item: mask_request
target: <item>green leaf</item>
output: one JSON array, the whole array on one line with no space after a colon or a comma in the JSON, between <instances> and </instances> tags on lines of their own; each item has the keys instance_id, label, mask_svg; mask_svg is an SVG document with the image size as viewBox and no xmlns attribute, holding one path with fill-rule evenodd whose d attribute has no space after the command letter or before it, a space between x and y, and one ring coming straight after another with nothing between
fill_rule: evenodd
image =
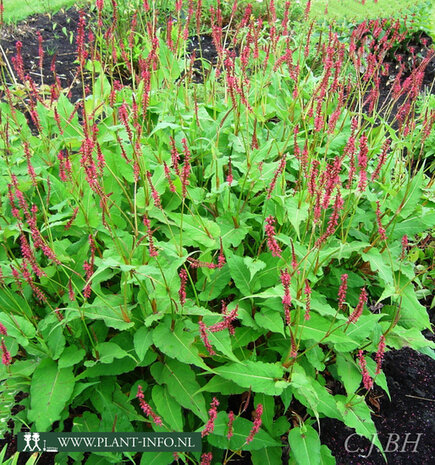
<instances>
[{"instance_id":1,"label":"green leaf","mask_svg":"<svg viewBox=\"0 0 435 465\"><path fill-rule=\"evenodd\" d=\"M77 380L101 376L119 375L125 373L132 371L136 366L136 362L129 357L119 359L114 359L112 363L108 364L98 363L93 366L91 366L81 373L76 377Z\"/></svg>"},{"instance_id":2,"label":"green leaf","mask_svg":"<svg viewBox=\"0 0 435 465\"><path fill-rule=\"evenodd\" d=\"M370 375L373 379L375 383L383 389L387 394L391 401L391 398L385 374L382 370L378 375L375 375L375 373L377 365L375 361L371 358L370 357L366 357L367 368Z\"/></svg>"},{"instance_id":3,"label":"green leaf","mask_svg":"<svg viewBox=\"0 0 435 465\"><path fill-rule=\"evenodd\" d=\"M183 432L183 418L181 406L174 398L170 396L169 392L166 386L155 385L152 390L152 398L156 407L157 413L163 418L163 423L171 428L175 432Z\"/></svg>"},{"instance_id":4,"label":"green leaf","mask_svg":"<svg viewBox=\"0 0 435 465\"><path fill-rule=\"evenodd\" d=\"M137 355L140 361L144 360L145 355L149 348L152 344L152 332L148 327L142 326L135 332L134 337L134 347Z\"/></svg>"},{"instance_id":5,"label":"green leaf","mask_svg":"<svg viewBox=\"0 0 435 465\"><path fill-rule=\"evenodd\" d=\"M84 411L82 415L74 418L73 426L72 431L75 432L95 432L99 431L100 420L95 414L88 411Z\"/></svg>"},{"instance_id":6,"label":"green leaf","mask_svg":"<svg viewBox=\"0 0 435 465\"><path fill-rule=\"evenodd\" d=\"M237 363L240 363L237 357L233 353L231 345L232 345L232 341L229 334L228 330L223 330L225 331L213 332L207 331L208 338L212 346L231 360Z\"/></svg>"},{"instance_id":7,"label":"green leaf","mask_svg":"<svg viewBox=\"0 0 435 465\"><path fill-rule=\"evenodd\" d=\"M362 396L355 395L351 403L343 396L335 396L337 399L337 406L342 415L344 423L348 426L355 429L356 433L367 438L377 446L386 460L385 454L382 446L376 433L376 427L371 417L371 413Z\"/></svg>"},{"instance_id":8,"label":"green leaf","mask_svg":"<svg viewBox=\"0 0 435 465\"><path fill-rule=\"evenodd\" d=\"M200 300L205 301L209 301L214 299L218 297L231 280L231 274L229 269L226 265L223 268L216 270L208 280L207 278L207 284L204 290L198 296Z\"/></svg>"},{"instance_id":9,"label":"green leaf","mask_svg":"<svg viewBox=\"0 0 435 465\"><path fill-rule=\"evenodd\" d=\"M424 209L418 216L414 215L413 216L399 222L395 225L393 233L391 235L391 240L400 240L405 234L410 238L414 237L417 233L425 231L427 228L431 228L435 223L435 212L431 212L430 210Z\"/></svg>"},{"instance_id":10,"label":"green leaf","mask_svg":"<svg viewBox=\"0 0 435 465\"><path fill-rule=\"evenodd\" d=\"M28 413L29 420L35 422L36 429L42 433L49 430L53 422L59 420L62 412L71 396L74 386L74 376L71 368L65 368L59 369L57 365L53 360L46 358L41 361L35 371L32 378L30 390L30 401L31 407Z\"/></svg>"},{"instance_id":11,"label":"green leaf","mask_svg":"<svg viewBox=\"0 0 435 465\"><path fill-rule=\"evenodd\" d=\"M313 410L317 418L319 413L331 418L341 419L341 415L336 405L334 397L316 380L312 377L306 375L304 370L300 365L295 365L292 375L291 384L291 390L293 391L294 395L300 402Z\"/></svg>"},{"instance_id":12,"label":"green leaf","mask_svg":"<svg viewBox=\"0 0 435 465\"><path fill-rule=\"evenodd\" d=\"M192 411L196 415L203 421L206 422L208 417L205 400L202 393L198 392L201 387L196 380L195 372L187 365L176 360L168 360L162 370L161 377L156 379L157 382L166 384L170 395L185 408Z\"/></svg>"},{"instance_id":13,"label":"green leaf","mask_svg":"<svg viewBox=\"0 0 435 465\"><path fill-rule=\"evenodd\" d=\"M423 168L418 173L414 174L411 181L405 185L388 200L388 208L395 213L399 207L401 209L399 214L400 218L405 219L411 214L415 212L417 206L420 202L422 192L421 188L423 181Z\"/></svg>"},{"instance_id":14,"label":"green leaf","mask_svg":"<svg viewBox=\"0 0 435 465\"><path fill-rule=\"evenodd\" d=\"M321 462L320 460L321 465L336 465L336 463L335 459L330 450L326 445L321 445L320 451L321 453Z\"/></svg>"},{"instance_id":15,"label":"green leaf","mask_svg":"<svg viewBox=\"0 0 435 465\"><path fill-rule=\"evenodd\" d=\"M416 328L421 330L426 329L430 329L431 325L428 313L426 309L418 300L413 285L409 283L406 277L400 274L400 284L403 289L399 323L406 328Z\"/></svg>"},{"instance_id":16,"label":"green leaf","mask_svg":"<svg viewBox=\"0 0 435 465\"><path fill-rule=\"evenodd\" d=\"M201 388L198 392L206 391L207 392L217 392L223 394L223 395L240 394L246 390L237 385L237 384L230 380L225 379L217 375L215 375L210 379L208 383Z\"/></svg>"},{"instance_id":17,"label":"green leaf","mask_svg":"<svg viewBox=\"0 0 435 465\"><path fill-rule=\"evenodd\" d=\"M116 344L111 342L102 342L95 347L95 352L98 352L99 357L98 360L101 363L107 364L111 364L115 358L117 359L121 359L128 356L127 352L120 347Z\"/></svg>"},{"instance_id":18,"label":"green leaf","mask_svg":"<svg viewBox=\"0 0 435 465\"><path fill-rule=\"evenodd\" d=\"M316 430L310 426L305 424L303 427L297 427L290 430L288 437L290 448L298 465L320 465L321 461L320 456L320 439Z\"/></svg>"},{"instance_id":19,"label":"green leaf","mask_svg":"<svg viewBox=\"0 0 435 465\"><path fill-rule=\"evenodd\" d=\"M335 349L341 351L351 351L359 347L359 343L348 335L339 330L334 331L335 328L342 323L337 321L333 326L328 318L312 313L309 320L304 320L303 316L303 312L301 312L299 327L301 330L300 336L302 340L312 339L318 341L333 343L335 345ZM328 333L329 335L325 337Z\"/></svg>"},{"instance_id":20,"label":"green leaf","mask_svg":"<svg viewBox=\"0 0 435 465\"><path fill-rule=\"evenodd\" d=\"M323 361L325 358L325 354L324 354L322 349L317 345L311 347L305 354L306 357L309 362L315 369L319 371L323 371L325 369L325 365Z\"/></svg>"},{"instance_id":21,"label":"green leaf","mask_svg":"<svg viewBox=\"0 0 435 465\"><path fill-rule=\"evenodd\" d=\"M184 214L171 212L170 217L166 217L159 209L154 209L152 212L152 216L160 221L163 225L168 225L167 232L168 237L172 237L175 233L175 238L179 239L180 229L178 228L182 225L183 238L182 236L183 246L191 246L211 248L219 247L218 239L221 234L220 228L216 223L202 217L200 223L196 217ZM166 231L166 226L161 228ZM171 226L171 230L169 230L169 226Z\"/></svg>"},{"instance_id":22,"label":"green leaf","mask_svg":"<svg viewBox=\"0 0 435 465\"><path fill-rule=\"evenodd\" d=\"M283 318L281 313L271 309L266 308L262 308L261 310L256 312L254 318L259 327L266 329L273 332L282 334L284 337L284 327Z\"/></svg>"},{"instance_id":23,"label":"green leaf","mask_svg":"<svg viewBox=\"0 0 435 465\"><path fill-rule=\"evenodd\" d=\"M252 280L257 272L265 268L266 267L266 263L258 259L254 261L251 257L244 257L243 259L250 272L250 276L251 280Z\"/></svg>"},{"instance_id":24,"label":"green leaf","mask_svg":"<svg viewBox=\"0 0 435 465\"><path fill-rule=\"evenodd\" d=\"M72 366L80 362L84 358L85 354L85 349L79 349L75 346L68 346L63 352L58 362L59 368L64 368Z\"/></svg>"},{"instance_id":25,"label":"green leaf","mask_svg":"<svg viewBox=\"0 0 435 465\"><path fill-rule=\"evenodd\" d=\"M348 395L354 394L359 387L361 383L362 377L360 371L353 360L349 354L337 353L336 356L336 365L338 374L345 388Z\"/></svg>"},{"instance_id":26,"label":"green leaf","mask_svg":"<svg viewBox=\"0 0 435 465\"><path fill-rule=\"evenodd\" d=\"M233 381L240 386L248 389L252 389L252 391L271 395L280 395L287 383L282 379L283 375L283 368L277 364L252 361L247 361L242 364L228 364L217 367L214 371L222 377Z\"/></svg>"},{"instance_id":27,"label":"green leaf","mask_svg":"<svg viewBox=\"0 0 435 465\"><path fill-rule=\"evenodd\" d=\"M152 336L154 345L165 354L184 363L196 365L208 371L209 369L198 354L198 349L193 345L195 337L192 334L184 330L184 324L182 321L178 320L175 324L173 332L170 327L171 321L170 319L160 322L158 326L153 330Z\"/></svg>"},{"instance_id":28,"label":"green leaf","mask_svg":"<svg viewBox=\"0 0 435 465\"><path fill-rule=\"evenodd\" d=\"M370 263L370 268L374 271L378 272L380 278L382 279L386 286L393 284L393 274L389 260L388 251L386 250L381 254L378 249L372 248L366 253L361 253L362 258Z\"/></svg>"},{"instance_id":29,"label":"green leaf","mask_svg":"<svg viewBox=\"0 0 435 465\"><path fill-rule=\"evenodd\" d=\"M235 284L242 294L244 296L249 296L255 291L251 290L250 277L250 272L243 258L237 255L233 255L226 258L231 272L231 276Z\"/></svg>"},{"instance_id":30,"label":"green leaf","mask_svg":"<svg viewBox=\"0 0 435 465\"><path fill-rule=\"evenodd\" d=\"M133 322L125 320L119 306L123 304L121 295L121 299L112 300L113 305L105 304L103 303L97 305L97 298L92 305L86 304L82 306L81 311L90 319L103 320L107 326L120 330L125 330L135 325ZM79 309L73 309L69 306L69 311L75 310L80 313ZM128 306L128 310L129 310L135 306ZM110 296L106 296L104 298L106 299ZM118 297L117 295L112 297Z\"/></svg>"},{"instance_id":31,"label":"green leaf","mask_svg":"<svg viewBox=\"0 0 435 465\"><path fill-rule=\"evenodd\" d=\"M170 465L174 461L174 457L172 452L143 452L141 458L140 465Z\"/></svg>"},{"instance_id":32,"label":"green leaf","mask_svg":"<svg viewBox=\"0 0 435 465\"><path fill-rule=\"evenodd\" d=\"M298 199L295 197L290 197L285 199L285 205L287 212L288 218L295 230L299 239L300 237L300 224L308 218L308 206L306 203L298 204Z\"/></svg>"},{"instance_id":33,"label":"green leaf","mask_svg":"<svg viewBox=\"0 0 435 465\"><path fill-rule=\"evenodd\" d=\"M282 447L267 447L265 448L251 451L251 457L253 465L274 465L282 463L281 457L282 455Z\"/></svg>"},{"instance_id":34,"label":"green leaf","mask_svg":"<svg viewBox=\"0 0 435 465\"><path fill-rule=\"evenodd\" d=\"M246 440L253 426L253 422L241 417L235 417L233 424L233 435L229 442L227 438L228 430L228 414L224 411L219 412L215 421L213 433L207 437L210 444L221 449L242 450L256 450L265 448L282 446L281 444L273 438L261 428L254 437L253 441L246 445Z\"/></svg>"},{"instance_id":35,"label":"green leaf","mask_svg":"<svg viewBox=\"0 0 435 465\"><path fill-rule=\"evenodd\" d=\"M29 340L35 337L36 331L34 327L26 318L19 316L11 314L9 315L1 311L0 316L0 321L6 328L7 334L15 339L18 343L24 347L28 346ZM1 306L2 310L4 310Z\"/></svg>"},{"instance_id":36,"label":"green leaf","mask_svg":"<svg viewBox=\"0 0 435 465\"><path fill-rule=\"evenodd\" d=\"M61 355L64 349L66 342L63 332L63 328L60 326L54 326L50 325L50 331L48 327L43 334L47 344L50 350L52 360L57 360Z\"/></svg>"}]
</instances>

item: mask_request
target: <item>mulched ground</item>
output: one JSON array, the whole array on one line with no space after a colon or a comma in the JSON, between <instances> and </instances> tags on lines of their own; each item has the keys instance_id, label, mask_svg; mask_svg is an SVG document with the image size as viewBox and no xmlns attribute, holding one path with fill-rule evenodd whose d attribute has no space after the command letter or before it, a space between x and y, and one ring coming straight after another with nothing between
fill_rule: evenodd
<instances>
[{"instance_id":1,"label":"mulched ground","mask_svg":"<svg viewBox=\"0 0 435 465\"><path fill-rule=\"evenodd\" d=\"M388 352L385 357L384 369L392 398L390 402L387 396L381 389L375 389L372 398L373 418L377 427L381 443L386 447L389 437L391 442L387 455L390 465L429 465L434 463L435 451L435 361L427 356L408 348L400 350ZM42 15L30 18L23 22L18 27L8 28L4 27L0 31L0 43L9 61L15 53L15 44L18 39L23 43L22 53L26 71L38 85L42 82L38 62L39 48L36 31L42 34L45 53L43 67L43 80L46 85L54 82L51 64L55 59L57 72L64 88L71 88L71 99L74 101L82 97L82 86L77 80L76 46L75 39L70 40L71 34L75 35L79 16L77 10L71 9L66 12L60 12L52 16ZM321 441L329 447L336 458L338 465L378 465L385 464L383 458L375 448L370 453L370 441L355 435L348 441L348 453L345 446L346 440L354 431L334 419L321 419ZM204 35L201 39L203 57L213 62L216 56L216 52L210 38ZM435 58L426 69L424 81L425 89L433 89L435 74ZM16 451L16 444L10 435L0 442L0 451L4 444L8 444L8 457ZM54 465L54 455L44 453L38 463L42 465ZM382 81L381 99L388 98L390 78ZM411 45L422 48L424 54L427 47L421 44L421 35L416 37ZM248 452L241 458L237 458L237 464L251 464ZM196 49L199 58L198 41L195 37L189 47L189 53ZM407 60L409 42L400 52ZM30 454L22 454L18 465L25 463ZM417 440L417 433L422 433L417 446L409 442ZM197 81L201 80L201 72L197 71ZM403 444L407 437L408 445ZM433 311L430 316L433 323ZM430 333L428 337L434 339ZM53 30L53 24L57 25Z\"/></svg>"}]
</instances>

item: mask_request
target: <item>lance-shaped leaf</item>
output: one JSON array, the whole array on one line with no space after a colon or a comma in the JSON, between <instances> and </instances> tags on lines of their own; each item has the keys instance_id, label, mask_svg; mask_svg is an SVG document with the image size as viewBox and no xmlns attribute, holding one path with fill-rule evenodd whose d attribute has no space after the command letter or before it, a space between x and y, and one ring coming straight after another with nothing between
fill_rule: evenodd
<instances>
[{"instance_id":1,"label":"lance-shaped leaf","mask_svg":"<svg viewBox=\"0 0 435 465\"><path fill-rule=\"evenodd\" d=\"M157 413L162 417L164 423L176 432L183 432L183 419L181 405L172 397L170 395L166 386L155 385L152 390L152 398L156 406Z\"/></svg>"},{"instance_id":2,"label":"lance-shaped leaf","mask_svg":"<svg viewBox=\"0 0 435 465\"><path fill-rule=\"evenodd\" d=\"M193 345L194 341L194 335L186 331L182 321L178 321L175 325L172 331L169 325L170 323L169 319L164 322L162 321L153 331L153 342L156 347L171 358L174 358L184 363L196 365L207 370L209 369L198 354L198 349Z\"/></svg>"},{"instance_id":3,"label":"lance-shaped leaf","mask_svg":"<svg viewBox=\"0 0 435 465\"><path fill-rule=\"evenodd\" d=\"M320 465L321 461L320 448L321 447L320 440L317 431L307 424L302 427L297 427L290 430L288 437L291 450L298 465Z\"/></svg>"},{"instance_id":4,"label":"lance-shaped leaf","mask_svg":"<svg viewBox=\"0 0 435 465\"><path fill-rule=\"evenodd\" d=\"M253 391L270 395L280 395L287 384L282 378L283 374L283 368L276 364L253 361L248 361L242 364L236 364L234 363L223 365L215 369L215 372L224 378L231 380L240 386Z\"/></svg>"},{"instance_id":5,"label":"lance-shaped leaf","mask_svg":"<svg viewBox=\"0 0 435 465\"><path fill-rule=\"evenodd\" d=\"M70 398L74 388L74 376L71 367L59 369L57 365L53 360L46 358L41 361L35 371L32 378L30 390L31 408L28 414L29 420L35 422L37 431L44 432L49 430L53 422L59 420L62 412Z\"/></svg>"},{"instance_id":6,"label":"lance-shaped leaf","mask_svg":"<svg viewBox=\"0 0 435 465\"><path fill-rule=\"evenodd\" d=\"M386 460L386 457L381 444L377 435L376 427L371 417L371 413L362 396L354 396L351 405L348 401L345 396L338 395L336 396L337 402L337 406L342 415L344 423L348 426L355 429L356 433L367 438L377 446Z\"/></svg>"},{"instance_id":7,"label":"lance-shaped leaf","mask_svg":"<svg viewBox=\"0 0 435 465\"><path fill-rule=\"evenodd\" d=\"M169 360L162 368L158 378L155 379L160 383L166 384L170 395L182 406L192 412L205 422L208 418L205 400L202 393L199 393L200 385L196 380L196 376L193 370L187 365L175 360ZM157 372L152 370L153 374ZM156 366L161 366L154 364Z\"/></svg>"}]
</instances>

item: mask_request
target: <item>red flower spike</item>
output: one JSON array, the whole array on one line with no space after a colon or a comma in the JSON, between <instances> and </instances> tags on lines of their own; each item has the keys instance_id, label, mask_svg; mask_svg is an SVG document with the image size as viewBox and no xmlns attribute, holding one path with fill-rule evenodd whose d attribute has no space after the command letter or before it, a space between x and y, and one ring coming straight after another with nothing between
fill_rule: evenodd
<instances>
[{"instance_id":1,"label":"red flower spike","mask_svg":"<svg viewBox=\"0 0 435 465\"><path fill-rule=\"evenodd\" d=\"M205 437L206 436L214 431L214 423L217 417L217 407L219 406L219 402L217 398L213 397L208 413L209 415L209 419L204 429L201 433L201 437Z\"/></svg>"},{"instance_id":2,"label":"red flower spike","mask_svg":"<svg viewBox=\"0 0 435 465\"><path fill-rule=\"evenodd\" d=\"M267 237L267 242L268 246L271 251L273 256L281 257L281 253L282 251L274 237L276 233L275 232L274 224L276 220L273 216L268 216L270 217L266 218L266 223L265 230Z\"/></svg>"},{"instance_id":3,"label":"red flower spike","mask_svg":"<svg viewBox=\"0 0 435 465\"><path fill-rule=\"evenodd\" d=\"M262 404L258 404L254 416L254 423L249 435L248 436L246 440L246 443L250 443L254 438L254 437L258 432L261 426L262 422L261 415L262 417L263 412L263 408Z\"/></svg>"},{"instance_id":4,"label":"red flower spike","mask_svg":"<svg viewBox=\"0 0 435 465\"><path fill-rule=\"evenodd\" d=\"M190 163L191 154L187 146L187 141L183 137L182 142L184 150L184 160L183 169L181 177L182 187L182 194L183 198L185 198L187 194L187 186L189 185L189 181L188 178L191 170Z\"/></svg>"},{"instance_id":5,"label":"red flower spike","mask_svg":"<svg viewBox=\"0 0 435 465\"><path fill-rule=\"evenodd\" d=\"M184 305L186 301L186 293L185 289L187 281L188 276L186 271L184 268L180 270L179 275L181 281L180 286L180 288L178 292L181 305L184 306Z\"/></svg>"},{"instance_id":6,"label":"red flower spike","mask_svg":"<svg viewBox=\"0 0 435 465\"><path fill-rule=\"evenodd\" d=\"M152 182L152 176L150 172L148 170L146 174L151 191L151 196L152 196L155 207L162 209L162 207L160 197Z\"/></svg>"},{"instance_id":7,"label":"red flower spike","mask_svg":"<svg viewBox=\"0 0 435 465\"><path fill-rule=\"evenodd\" d=\"M402 250L400 258L402 260L404 260L407 250L408 244L408 239L407 235L404 235L401 240Z\"/></svg>"},{"instance_id":8,"label":"red flower spike","mask_svg":"<svg viewBox=\"0 0 435 465\"><path fill-rule=\"evenodd\" d=\"M378 232L381 239L385 241L387 240L386 233L386 232L382 225L381 220L380 204L378 200L376 202L377 207L376 208L376 216L378 227Z\"/></svg>"},{"instance_id":9,"label":"red flower spike","mask_svg":"<svg viewBox=\"0 0 435 465\"><path fill-rule=\"evenodd\" d=\"M201 456L201 461L200 465L211 465L211 462L213 457L211 452L207 453L203 453Z\"/></svg>"},{"instance_id":10,"label":"red flower spike","mask_svg":"<svg viewBox=\"0 0 435 465\"><path fill-rule=\"evenodd\" d=\"M210 355L211 356L217 355L216 354L211 345L208 338L206 325L201 321L199 323L199 328L200 336L206 348Z\"/></svg>"},{"instance_id":11,"label":"red flower spike","mask_svg":"<svg viewBox=\"0 0 435 465\"><path fill-rule=\"evenodd\" d=\"M145 218L144 216L143 221L144 224L147 229L147 233L149 245L149 255L152 257L156 257L158 256L158 252L155 247L154 245L152 233L150 224L150 220L146 217Z\"/></svg>"},{"instance_id":12,"label":"red flower spike","mask_svg":"<svg viewBox=\"0 0 435 465\"><path fill-rule=\"evenodd\" d=\"M310 319L311 301L311 296L312 290L309 284L308 280L306 280L306 284L305 287L304 292L306 296L306 306L304 318L306 321Z\"/></svg>"},{"instance_id":13,"label":"red flower spike","mask_svg":"<svg viewBox=\"0 0 435 465\"><path fill-rule=\"evenodd\" d=\"M278 177L284 172L286 165L286 153L284 153L281 158L281 160L276 170L275 171L274 176L269 187L267 191L267 199L271 199L271 194L273 190L275 187Z\"/></svg>"},{"instance_id":14,"label":"red flower spike","mask_svg":"<svg viewBox=\"0 0 435 465\"><path fill-rule=\"evenodd\" d=\"M149 417L151 417L154 423L159 426L163 426L163 423L160 417L155 414L149 404L144 400L144 396L142 388L139 384L138 389L136 397L139 399L140 406L143 412Z\"/></svg>"},{"instance_id":15,"label":"red flower spike","mask_svg":"<svg viewBox=\"0 0 435 465\"><path fill-rule=\"evenodd\" d=\"M349 316L348 323L356 323L363 311L364 305L367 301L368 296L366 291L364 287L361 291L359 298L359 301L353 313Z\"/></svg>"},{"instance_id":16,"label":"red flower spike","mask_svg":"<svg viewBox=\"0 0 435 465\"><path fill-rule=\"evenodd\" d=\"M228 428L227 439L230 440L233 435L233 424L235 417L235 416L232 410L228 414Z\"/></svg>"},{"instance_id":17,"label":"red flower spike","mask_svg":"<svg viewBox=\"0 0 435 465\"><path fill-rule=\"evenodd\" d=\"M2 358L2 363L7 366L11 364L12 359L10 353L6 347L3 338L1 342Z\"/></svg>"},{"instance_id":18,"label":"red flower spike","mask_svg":"<svg viewBox=\"0 0 435 465\"><path fill-rule=\"evenodd\" d=\"M376 366L375 375L376 375L380 374L386 346L385 340L385 336L381 334L380 340L378 345L378 349L375 358L376 362Z\"/></svg>"},{"instance_id":19,"label":"red flower spike","mask_svg":"<svg viewBox=\"0 0 435 465\"><path fill-rule=\"evenodd\" d=\"M347 286L347 282L348 276L347 274L343 274L340 279L341 279L341 284L339 288L338 295L339 301L338 305L338 309L341 310L344 308L344 303L346 298Z\"/></svg>"},{"instance_id":20,"label":"red flower spike","mask_svg":"<svg viewBox=\"0 0 435 465\"><path fill-rule=\"evenodd\" d=\"M358 355L359 363L362 373L364 387L368 390L370 390L373 386L373 381L370 376L367 370L366 363L366 361L363 355L363 351L359 349Z\"/></svg>"},{"instance_id":21,"label":"red flower spike","mask_svg":"<svg viewBox=\"0 0 435 465\"><path fill-rule=\"evenodd\" d=\"M282 301L284 307L285 315L285 320L287 325L290 325L291 321L290 316L290 308L292 300L291 299L290 288L289 288L291 281L291 277L289 273L287 268L280 271L281 279L284 289L284 295Z\"/></svg>"}]
</instances>

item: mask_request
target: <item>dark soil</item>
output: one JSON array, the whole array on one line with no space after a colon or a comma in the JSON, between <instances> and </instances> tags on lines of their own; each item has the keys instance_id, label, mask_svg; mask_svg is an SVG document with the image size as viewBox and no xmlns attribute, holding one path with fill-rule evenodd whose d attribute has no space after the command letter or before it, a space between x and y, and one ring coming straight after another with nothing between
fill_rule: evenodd
<instances>
[{"instance_id":1,"label":"dark soil","mask_svg":"<svg viewBox=\"0 0 435 465\"><path fill-rule=\"evenodd\" d=\"M391 402L382 389L376 389L370 396L369 402L374 412L372 416L379 434L379 439L384 448L389 463L393 465L430 465L434 463L435 449L435 361L428 357L408 348L391 351L385 355L384 368L391 396ZM335 419L322 419L321 424L321 442L329 447L336 459L338 465L381 465L386 463L375 446L372 451L370 440L355 435L348 439L355 431Z\"/></svg>"},{"instance_id":2,"label":"dark soil","mask_svg":"<svg viewBox=\"0 0 435 465\"><path fill-rule=\"evenodd\" d=\"M390 444L386 454L390 465L430 465L434 463L435 455L435 361L429 357L408 348L388 352L385 357L384 368L391 396L391 402L383 391L377 388L370 394L369 401L373 410L373 419L376 425L381 443L386 447L390 438ZM79 16L75 9L71 9L66 12L60 12L52 16L42 15L29 18L16 27L4 28L0 31L0 43L9 62L16 52L15 44L19 40L23 43L22 54L26 73L39 85L42 81L38 63L39 47L36 31L39 31L43 37L44 57L42 74L44 83L49 85L55 82L51 66L54 59L56 66L56 72L64 88L70 89L72 102L83 97L82 84L78 81L77 72L75 35ZM370 440L354 435L348 441L348 451L346 451L346 439L355 432L338 421L331 419L321 419L321 442L329 447L336 459L338 465L380 465L386 463L375 447L371 452ZM201 82L204 70L200 57L216 65L216 51L210 36L201 36L201 53L199 49L197 36L191 39L188 49L189 55L195 50L194 81ZM423 85L433 90L435 75L435 57L426 69ZM422 53L426 53L428 48L421 44L422 34L413 39L415 43L409 43L397 51L405 61L409 55L407 47L411 46L423 48ZM16 450L15 438L10 433L0 443L0 451L6 443L8 448L6 457L10 457ZM381 83L381 103L389 98L391 77L385 77ZM247 465L251 463L249 452L235 458L234 464ZM54 454L43 454L37 464L50 465L54 464ZM31 454L21 453L18 465L25 463ZM283 458L288 456L288 450L284 449ZM411 443L416 440L421 432L418 444ZM428 338L433 339L433 334L425 334ZM394 73L395 63L391 62L391 67ZM431 319L433 323L434 316L432 311ZM71 33L75 36L70 41ZM17 398L16 403L23 399ZM13 408L20 408L18 404Z\"/></svg>"},{"instance_id":3,"label":"dark soil","mask_svg":"<svg viewBox=\"0 0 435 465\"><path fill-rule=\"evenodd\" d=\"M83 96L82 86L77 75L78 65L75 61L77 56L76 52L77 48L75 38L79 17L77 9L71 8L67 12L61 11L53 15L37 15L29 18L15 26L3 26L0 32L0 43L12 68L11 58L16 55L16 41L22 41L22 54L25 71L25 75L29 75L38 87L42 83L50 85L55 83L54 72L50 69L55 62L55 69L63 89L70 89L70 97L72 101L76 101ZM39 66L39 45L37 31L42 35L44 53L42 75Z\"/></svg>"}]
</instances>

